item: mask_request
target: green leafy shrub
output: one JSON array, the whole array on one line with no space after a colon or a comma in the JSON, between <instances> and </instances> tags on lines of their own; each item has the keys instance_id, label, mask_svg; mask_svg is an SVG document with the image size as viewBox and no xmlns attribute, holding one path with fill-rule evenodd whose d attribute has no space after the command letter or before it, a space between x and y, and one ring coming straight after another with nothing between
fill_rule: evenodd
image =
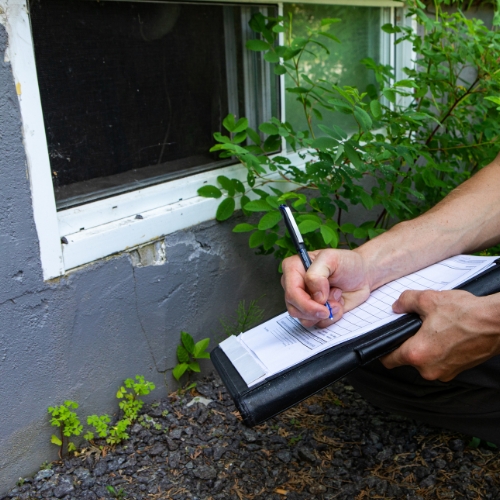
<instances>
[{"instance_id":1,"label":"green leafy shrub","mask_svg":"<svg viewBox=\"0 0 500 500\"><path fill-rule=\"evenodd\" d=\"M144 403L139 397L141 396L148 395L155 387L154 383L145 380L144 376L136 375L135 380L131 378L125 379L123 387L122 385L115 395L119 399L124 399L119 404L120 409L123 411L125 418L131 422L135 420Z\"/></svg>"},{"instance_id":2,"label":"green leafy shrub","mask_svg":"<svg viewBox=\"0 0 500 500\"><path fill-rule=\"evenodd\" d=\"M66 400L63 405L48 407L48 413L53 416L50 421L51 425L60 428L60 438L53 434L50 442L60 447L59 448L59 457L62 458L64 444L65 438L68 438L72 436L79 436L83 429L78 416L72 409L77 409L79 405L75 402L70 400ZM73 442L68 439L67 448L68 452L75 451L76 448Z\"/></svg>"},{"instance_id":3,"label":"green leafy shrub","mask_svg":"<svg viewBox=\"0 0 500 500\"><path fill-rule=\"evenodd\" d=\"M87 424L93 426L98 437L102 438L106 438L108 435L108 424L111 420L109 415L105 414L101 416L93 415L87 417ZM88 431L84 436L85 439L89 441L93 440L95 436L93 431Z\"/></svg>"},{"instance_id":4,"label":"green leafy shrub","mask_svg":"<svg viewBox=\"0 0 500 500\"><path fill-rule=\"evenodd\" d=\"M181 331L181 344L178 345L177 350L177 355L178 363L173 370L173 375L178 381L187 372L189 374L193 372L200 372L200 366L196 359L206 359L210 358L210 354L206 350L211 339L206 338L195 343L193 338L188 332Z\"/></svg>"},{"instance_id":5,"label":"green leafy shrub","mask_svg":"<svg viewBox=\"0 0 500 500\"><path fill-rule=\"evenodd\" d=\"M237 179L218 176L218 186L205 186L198 191L200 195L223 199L217 212L217 220L229 219L239 202L245 215L259 214L258 222L237 224L233 231L250 233L249 246L262 254L275 254L279 259L293 254L294 248L280 221L279 204L289 202L294 207L296 220L309 249L343 247L354 248L357 240L373 239L397 221L412 218L427 210L458 185L492 160L498 152L500 125L499 101L500 85L500 33L486 28L480 20L466 18L462 12L446 13L442 7L450 1L435 0L435 14L429 15L420 0L412 0L409 13L425 31L421 36L408 26L383 25L382 30L395 35L396 43L411 44L415 55L415 67L404 67L404 77L395 82L395 69L368 58L361 61L375 76L377 84L361 89L314 77L300 61L304 53L329 52L322 40L338 41L332 31L338 19L310 20L306 36L294 36L293 18L253 16L250 26L261 38L247 43L247 49L262 52L277 74L285 74L293 84L285 90L296 97L303 109L305 128L297 131L290 123L274 118L260 125L257 131L250 128L247 120L229 115L223 123L228 135L215 134L216 145L211 149L226 157L236 157L247 169L247 186ZM359 204L365 208L365 220L357 225L345 221L349 207ZM353 134L332 121L332 115L349 117L356 127ZM294 163L284 154L271 155L282 143L300 159ZM299 192L283 192L279 183L291 185ZM279 33L284 33L284 44L279 43ZM498 12L494 22L500 23ZM475 75L466 79L465 73Z\"/></svg>"}]
</instances>

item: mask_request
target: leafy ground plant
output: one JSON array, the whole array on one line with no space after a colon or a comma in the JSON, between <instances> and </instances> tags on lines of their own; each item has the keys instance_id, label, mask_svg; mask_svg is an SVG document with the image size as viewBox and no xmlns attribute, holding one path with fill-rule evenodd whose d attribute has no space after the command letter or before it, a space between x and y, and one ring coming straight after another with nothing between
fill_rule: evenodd
<instances>
[{"instance_id":1,"label":"leafy ground plant","mask_svg":"<svg viewBox=\"0 0 500 500\"><path fill-rule=\"evenodd\" d=\"M179 381L182 376L187 372L189 375L194 372L200 373L200 368L199 363L195 360L202 359L209 359L210 355L206 350L211 339L206 338L195 343L193 337L188 333L184 331L181 331L181 342L177 348L177 355L178 363L173 370L173 376Z\"/></svg>"},{"instance_id":2,"label":"leafy ground plant","mask_svg":"<svg viewBox=\"0 0 500 500\"><path fill-rule=\"evenodd\" d=\"M264 296L251 300L247 305L245 300L239 301L235 318L230 318L224 317L219 320L226 336L237 335L248 330L262 321L265 311L259 304L259 302Z\"/></svg>"},{"instance_id":3,"label":"leafy ground plant","mask_svg":"<svg viewBox=\"0 0 500 500\"><path fill-rule=\"evenodd\" d=\"M59 447L59 457L62 458L65 439L67 442L67 448L68 452L73 452L76 448L73 442L68 439L72 436L79 436L83 429L78 416L73 410L78 408L78 403L67 399L62 405L50 407L48 409L48 413L53 416L50 421L51 425L59 428L60 432L60 436L52 435L51 442Z\"/></svg>"},{"instance_id":4,"label":"leafy ground plant","mask_svg":"<svg viewBox=\"0 0 500 500\"><path fill-rule=\"evenodd\" d=\"M200 195L223 199L216 214L219 220L229 219L239 201L245 215L259 214L259 220L236 225L234 232L250 232L249 246L262 254L274 254L280 259L295 252L291 240L280 223L279 204L289 202L295 210L295 217L308 248L340 247L354 248L358 242L375 237L397 221L415 217L435 204L454 188L492 160L498 152L500 129L499 96L500 90L500 35L495 27L489 30L479 19L469 19L459 10L451 14L445 10L451 1L436 0L429 9L419 0L411 0L408 13L421 27L424 34L418 34L409 26L384 25L381 30L394 35L397 44L410 44L415 54L415 65L403 68L404 77L397 79L395 68L366 58L361 61L375 76L376 84L361 88L337 85L335 81L319 77L302 64L304 54L319 54L329 52L323 41L338 42L333 30L339 19L311 20L300 35L296 35L292 18L253 16L250 25L260 39L248 42L247 49L262 52L277 74L284 74L291 85L285 90L295 96L303 111L304 129L299 129L275 117L260 125L258 131L250 128L247 120L230 115L222 122L228 134L214 134L217 144L212 149L224 157L236 157L247 169L246 186L240 180L219 176L217 186L205 186L198 191ZM349 208L358 203L365 208L365 218L357 225L345 220ZM284 154L268 154L280 148L283 141L288 151L296 152L300 161L294 163ZM291 183L299 191L284 193L279 183ZM342 126L343 122L353 124L353 129ZM281 32L285 42L279 43ZM494 22L500 24L498 13Z\"/></svg>"},{"instance_id":5,"label":"leafy ground plant","mask_svg":"<svg viewBox=\"0 0 500 500\"><path fill-rule=\"evenodd\" d=\"M124 384L117 392L116 397L123 400L119 404L120 409L123 411L125 418L132 422L137 418L138 413L144 404L140 397L148 394L155 389L154 383L145 380L144 376L136 375L135 380L131 378L125 379Z\"/></svg>"}]
</instances>

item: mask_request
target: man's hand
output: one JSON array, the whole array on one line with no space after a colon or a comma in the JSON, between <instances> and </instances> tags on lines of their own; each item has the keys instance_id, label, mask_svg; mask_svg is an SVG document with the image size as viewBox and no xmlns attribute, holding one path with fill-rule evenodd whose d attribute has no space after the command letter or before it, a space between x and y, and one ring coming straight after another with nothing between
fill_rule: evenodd
<instances>
[{"instance_id":1,"label":"man's hand","mask_svg":"<svg viewBox=\"0 0 500 500\"><path fill-rule=\"evenodd\" d=\"M479 298L465 291L453 290L451 291L405 291L393 305L393 310L398 313L416 312L422 318L423 324L420 330L397 349L380 360L387 369L403 365L410 365L415 367L424 379L433 380L450 381L461 372L475 366L500 353L500 294Z\"/></svg>"},{"instance_id":2,"label":"man's hand","mask_svg":"<svg viewBox=\"0 0 500 500\"><path fill-rule=\"evenodd\" d=\"M356 251L326 249L314 251L309 254L313 262L307 274L299 257L295 256L285 259L282 264L283 274L281 281L285 292L285 300L290 315L299 319L303 325L309 327L315 325L325 327L340 319L343 313L352 309L363 302L368 298L370 291L367 268L363 258ZM328 310L325 306L326 300L330 303L334 317L333 321L328 319L329 315Z\"/></svg>"}]
</instances>

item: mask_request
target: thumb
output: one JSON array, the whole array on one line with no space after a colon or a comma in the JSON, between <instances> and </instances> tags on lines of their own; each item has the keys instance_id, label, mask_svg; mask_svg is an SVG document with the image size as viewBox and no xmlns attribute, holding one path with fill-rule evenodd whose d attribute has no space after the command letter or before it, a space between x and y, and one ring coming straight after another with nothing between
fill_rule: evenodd
<instances>
[{"instance_id":1,"label":"thumb","mask_svg":"<svg viewBox=\"0 0 500 500\"><path fill-rule=\"evenodd\" d=\"M398 314L414 312L420 315L422 315L424 311L422 309L420 304L420 300L423 291L409 290L405 290L400 296L392 306L393 311Z\"/></svg>"},{"instance_id":2,"label":"thumb","mask_svg":"<svg viewBox=\"0 0 500 500\"><path fill-rule=\"evenodd\" d=\"M329 278L333 273L329 265L319 256L312 263L305 276L305 284L312 298L317 302L323 304L328 300L330 293L330 285Z\"/></svg>"}]
</instances>

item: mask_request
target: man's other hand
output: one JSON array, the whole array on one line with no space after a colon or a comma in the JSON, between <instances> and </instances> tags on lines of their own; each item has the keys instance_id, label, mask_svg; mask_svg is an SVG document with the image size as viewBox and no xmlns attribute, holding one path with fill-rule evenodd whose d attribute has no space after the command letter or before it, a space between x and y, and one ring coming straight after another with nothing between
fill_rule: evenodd
<instances>
[{"instance_id":1,"label":"man's other hand","mask_svg":"<svg viewBox=\"0 0 500 500\"><path fill-rule=\"evenodd\" d=\"M312 262L307 274L299 257L295 256L285 259L282 264L283 274L281 281L285 292L285 300L288 311L291 316L299 319L304 326L309 327L316 325L320 327L325 327L340 319L344 313L354 308L366 300L370 294L370 290L367 267L362 257L354 251L327 249L309 252ZM330 304L334 317L333 321L328 319L329 315L328 310L324 305L327 300Z\"/></svg>"},{"instance_id":2,"label":"man's other hand","mask_svg":"<svg viewBox=\"0 0 500 500\"><path fill-rule=\"evenodd\" d=\"M500 352L500 293L485 297L477 297L465 291L452 290L450 291L405 291L393 305L393 310L398 313L408 313L413 312L419 314L423 321L421 329L397 349L380 360L386 368L408 365L415 367L424 379L431 380L450 381L461 372L480 364Z\"/></svg>"}]
</instances>

